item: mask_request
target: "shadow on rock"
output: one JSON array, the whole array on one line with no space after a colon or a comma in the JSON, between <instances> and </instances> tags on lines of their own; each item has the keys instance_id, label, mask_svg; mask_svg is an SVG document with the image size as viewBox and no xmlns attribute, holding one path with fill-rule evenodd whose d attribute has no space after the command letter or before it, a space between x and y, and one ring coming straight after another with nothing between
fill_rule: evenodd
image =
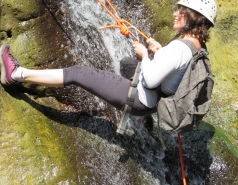
<instances>
[{"instance_id":1,"label":"shadow on rock","mask_svg":"<svg viewBox=\"0 0 238 185\"><path fill-rule=\"evenodd\" d=\"M130 158L136 161L138 165L142 167L146 171L151 173L154 178L159 180L161 184L181 184L182 181L180 163L178 146L177 141L177 134L172 134L162 130L163 137L167 148L164 152L156 133L149 133L142 129L138 122L138 118L132 117L130 126L132 131L123 135L117 134L116 131L116 125L105 119L92 117L87 112L63 112L38 103L19 91L37 96L35 93L21 86L17 86L14 88L5 87L5 90L14 98L23 100L50 119L61 124L67 125L69 127L76 127L85 130L90 133L100 137L115 145L117 145L125 149L126 153L120 156L119 160L122 164L127 162ZM214 129L207 131L203 130L190 132L181 134L181 138L183 146L183 155L187 182L190 184L209 184L210 165L212 164L212 156L207 148L207 144L214 134Z\"/></svg>"}]
</instances>

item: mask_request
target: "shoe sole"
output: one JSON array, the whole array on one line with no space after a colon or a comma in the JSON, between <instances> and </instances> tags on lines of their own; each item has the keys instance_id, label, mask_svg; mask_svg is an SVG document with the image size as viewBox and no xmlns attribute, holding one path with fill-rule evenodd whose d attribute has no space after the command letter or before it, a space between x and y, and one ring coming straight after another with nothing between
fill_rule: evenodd
<instances>
[{"instance_id":1,"label":"shoe sole","mask_svg":"<svg viewBox=\"0 0 238 185\"><path fill-rule=\"evenodd\" d=\"M5 65L3 59L4 52L7 47L9 50L9 46L6 44L5 44L1 46L0 51L1 55L0 59L1 67L1 83L4 85L8 85L6 78L6 71L5 68L6 70Z\"/></svg>"}]
</instances>

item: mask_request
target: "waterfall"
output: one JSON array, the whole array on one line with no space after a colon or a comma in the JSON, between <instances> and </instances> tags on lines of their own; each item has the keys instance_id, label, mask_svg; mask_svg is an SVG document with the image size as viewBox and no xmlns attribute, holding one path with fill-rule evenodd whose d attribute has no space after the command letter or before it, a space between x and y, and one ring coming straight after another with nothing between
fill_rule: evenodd
<instances>
[{"instance_id":1,"label":"waterfall","mask_svg":"<svg viewBox=\"0 0 238 185\"><path fill-rule=\"evenodd\" d=\"M83 63L88 66L88 61L105 63L109 59L111 60L113 68L116 74L120 74L119 71L120 60L126 56L133 56L133 53L131 44L125 36L121 35L119 29L105 29L100 31L98 28L104 26L108 24L117 24L109 15L100 5L97 1L93 0L82 1L78 0L69 0L67 3L60 5L68 8L69 15L66 15L64 23L67 27L67 31L71 33L71 37L76 45L74 49L71 52L76 56L79 49L83 51ZM100 53L108 54L102 58L96 56L100 55L104 55Z\"/></svg>"}]
</instances>

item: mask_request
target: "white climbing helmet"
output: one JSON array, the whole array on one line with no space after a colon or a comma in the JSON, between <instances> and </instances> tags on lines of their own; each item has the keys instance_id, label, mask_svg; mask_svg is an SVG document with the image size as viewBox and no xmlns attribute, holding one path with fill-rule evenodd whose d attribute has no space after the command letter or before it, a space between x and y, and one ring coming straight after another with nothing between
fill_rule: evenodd
<instances>
[{"instance_id":1,"label":"white climbing helmet","mask_svg":"<svg viewBox=\"0 0 238 185\"><path fill-rule=\"evenodd\" d=\"M204 16L214 25L216 18L217 12L217 8L216 4L214 0L181 0L176 4L181 5L192 9L198 12Z\"/></svg>"}]
</instances>

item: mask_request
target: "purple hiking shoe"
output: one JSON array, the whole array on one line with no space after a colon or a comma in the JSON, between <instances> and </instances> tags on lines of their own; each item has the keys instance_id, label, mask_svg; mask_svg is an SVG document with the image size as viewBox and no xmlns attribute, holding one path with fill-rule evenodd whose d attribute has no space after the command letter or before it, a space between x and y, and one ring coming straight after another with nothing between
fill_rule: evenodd
<instances>
[{"instance_id":1,"label":"purple hiking shoe","mask_svg":"<svg viewBox=\"0 0 238 185\"><path fill-rule=\"evenodd\" d=\"M0 50L1 56L0 55L1 71L1 83L4 85L9 85L15 83L17 83L18 82L13 79L12 80L11 74L19 67L19 63L17 59L16 59L10 54L9 50L9 46L5 44L1 46Z\"/></svg>"}]
</instances>

